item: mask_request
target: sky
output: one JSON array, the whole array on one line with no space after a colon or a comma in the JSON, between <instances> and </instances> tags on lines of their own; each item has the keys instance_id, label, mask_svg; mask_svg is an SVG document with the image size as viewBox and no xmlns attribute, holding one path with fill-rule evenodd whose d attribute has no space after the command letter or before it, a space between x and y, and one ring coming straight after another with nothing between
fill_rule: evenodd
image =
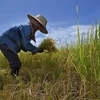
<instances>
[{"instance_id":1,"label":"sky","mask_svg":"<svg viewBox=\"0 0 100 100\"><path fill-rule=\"evenodd\" d=\"M96 25L97 21L100 21L100 0L0 0L0 34L1 34L8 29L13 26L17 26L21 24L28 24L26 23L30 20L27 18L27 14L32 14L30 15L36 16L37 14L41 14L46 17L47 21L48 19L47 27L48 33L49 34L45 35L38 31L36 34L36 40L37 42L35 43L31 42L35 45L39 45L42 41L44 39L48 37L52 38L54 39L62 45L64 43L69 43L77 39L77 35L76 10L76 5L78 5L78 23L80 27L80 32L82 33L86 33L92 25Z\"/></svg>"}]
</instances>

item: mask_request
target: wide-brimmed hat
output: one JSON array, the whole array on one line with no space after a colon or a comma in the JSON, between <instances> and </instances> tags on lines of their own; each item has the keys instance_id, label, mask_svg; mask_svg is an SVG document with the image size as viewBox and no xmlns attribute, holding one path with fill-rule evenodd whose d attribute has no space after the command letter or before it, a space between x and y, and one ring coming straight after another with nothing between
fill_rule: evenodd
<instances>
[{"instance_id":1,"label":"wide-brimmed hat","mask_svg":"<svg viewBox=\"0 0 100 100\"><path fill-rule=\"evenodd\" d=\"M47 29L46 28L47 21L46 18L40 14L39 14L35 16L33 16L29 14L27 15L29 19L33 24L37 25L39 27L39 29L41 32L46 34L48 33ZM35 23L35 22L37 22ZM37 23L37 24L36 24Z\"/></svg>"}]
</instances>

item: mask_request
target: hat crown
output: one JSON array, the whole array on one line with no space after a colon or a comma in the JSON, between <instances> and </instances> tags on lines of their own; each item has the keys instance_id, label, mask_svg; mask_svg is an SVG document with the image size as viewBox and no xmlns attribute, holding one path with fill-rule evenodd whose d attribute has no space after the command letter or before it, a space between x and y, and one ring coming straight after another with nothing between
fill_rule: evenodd
<instances>
[{"instance_id":1,"label":"hat crown","mask_svg":"<svg viewBox=\"0 0 100 100\"><path fill-rule=\"evenodd\" d=\"M27 15L29 19L31 22L32 23L38 26L40 31L43 33L47 34L48 32L46 28L47 20L45 17L40 14L36 15L37 16L33 16L29 14Z\"/></svg>"},{"instance_id":2,"label":"hat crown","mask_svg":"<svg viewBox=\"0 0 100 100\"><path fill-rule=\"evenodd\" d=\"M45 17L40 14L36 15L38 16L35 16L36 19L45 27L46 27L47 21Z\"/></svg>"}]
</instances>

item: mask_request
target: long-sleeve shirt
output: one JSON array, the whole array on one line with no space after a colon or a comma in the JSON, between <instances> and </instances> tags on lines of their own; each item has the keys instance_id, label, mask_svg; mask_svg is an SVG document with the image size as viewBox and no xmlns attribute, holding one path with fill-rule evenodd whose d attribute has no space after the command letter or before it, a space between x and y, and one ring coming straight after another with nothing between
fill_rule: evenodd
<instances>
[{"instance_id":1,"label":"long-sleeve shirt","mask_svg":"<svg viewBox=\"0 0 100 100\"><path fill-rule=\"evenodd\" d=\"M21 26L16 26L9 29L3 33L2 34L0 37L0 44L7 44L7 45L10 49L10 50L16 54L20 52L22 50L26 52L27 51L34 52L32 53L37 53L38 52L38 48L34 46L30 43L31 39L32 31L32 27L29 25L19 25Z\"/></svg>"}]
</instances>

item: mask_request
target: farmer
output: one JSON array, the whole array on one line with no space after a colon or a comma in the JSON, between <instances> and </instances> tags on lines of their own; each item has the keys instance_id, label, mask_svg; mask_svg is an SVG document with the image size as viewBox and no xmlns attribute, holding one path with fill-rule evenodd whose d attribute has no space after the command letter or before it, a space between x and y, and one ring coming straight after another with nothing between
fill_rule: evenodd
<instances>
[{"instance_id":1,"label":"farmer","mask_svg":"<svg viewBox=\"0 0 100 100\"><path fill-rule=\"evenodd\" d=\"M48 32L46 28L47 21L45 17L40 14L36 15L38 16L33 16L29 14L27 16L29 19L30 20L28 24L24 25L16 26L9 29L3 33L0 37L0 49L1 51L8 61L11 69L11 75L16 76L18 76L19 70L21 67L21 63L17 53L18 53L22 50L26 52L28 51L34 53L43 52L43 50L38 48L38 47L33 46L30 42L32 39L35 43L36 42L35 35L35 34L38 30L43 33L45 34L49 33Z\"/></svg>"}]
</instances>

